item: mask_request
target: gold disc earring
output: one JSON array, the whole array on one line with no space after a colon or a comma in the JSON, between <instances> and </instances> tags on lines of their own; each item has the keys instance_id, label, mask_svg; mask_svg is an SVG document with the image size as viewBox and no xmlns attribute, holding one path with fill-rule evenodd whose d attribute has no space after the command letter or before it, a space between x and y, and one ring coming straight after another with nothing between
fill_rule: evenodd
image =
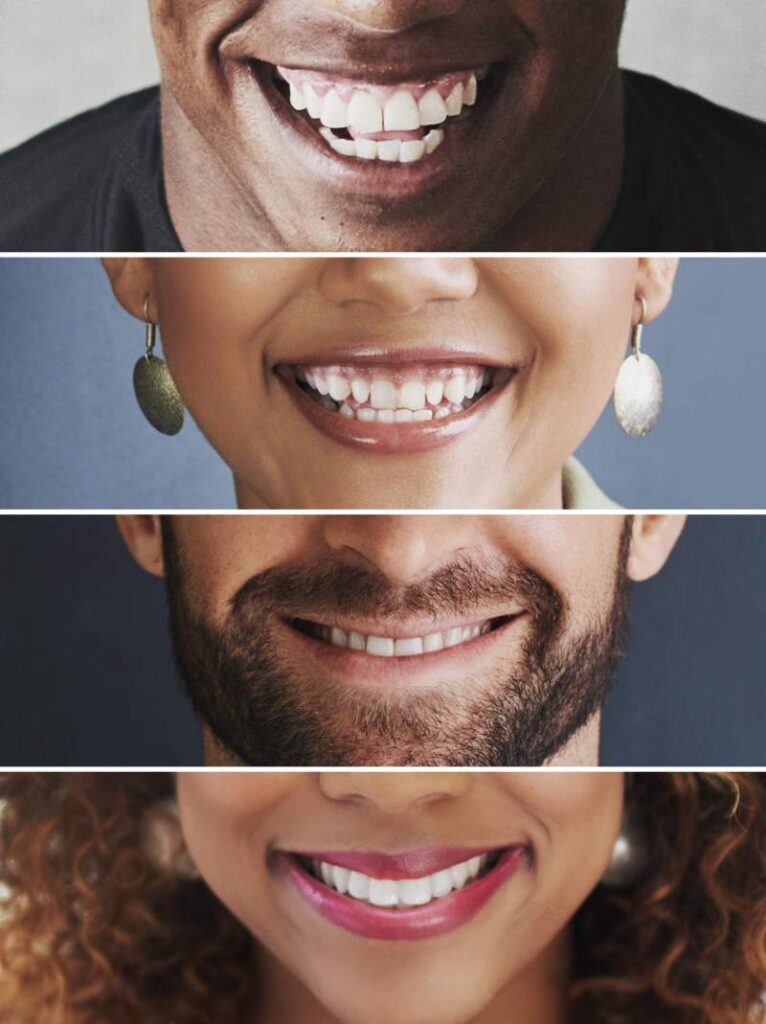
<instances>
[{"instance_id":1,"label":"gold disc earring","mask_svg":"<svg viewBox=\"0 0 766 1024\"><path fill-rule=\"evenodd\" d=\"M631 437L643 437L653 429L660 415L663 399L663 382L661 373L655 361L641 350L641 339L647 312L647 304L644 296L638 295L642 310L640 319L633 328L631 338L631 353L624 361L618 374L613 395L613 401L616 417L624 432Z\"/></svg>"},{"instance_id":2,"label":"gold disc earring","mask_svg":"<svg viewBox=\"0 0 766 1024\"><path fill-rule=\"evenodd\" d=\"M175 435L181 430L184 420L184 407L182 399L168 367L162 359L154 355L157 325L150 319L148 310L150 297L146 296L143 311L146 327L145 352L135 364L133 375L134 390L139 407L150 424L161 433L168 435Z\"/></svg>"}]
</instances>

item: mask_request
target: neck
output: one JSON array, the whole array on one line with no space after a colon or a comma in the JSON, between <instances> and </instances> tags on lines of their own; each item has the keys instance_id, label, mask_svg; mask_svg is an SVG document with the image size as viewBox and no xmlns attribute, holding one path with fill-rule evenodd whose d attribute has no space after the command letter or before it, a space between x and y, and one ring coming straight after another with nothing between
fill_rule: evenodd
<instances>
[{"instance_id":1,"label":"neck","mask_svg":"<svg viewBox=\"0 0 766 1024\"><path fill-rule=\"evenodd\" d=\"M593 248L607 226L621 189L624 154L622 94L619 70L615 67L587 119L564 142L561 157L547 177L532 184L511 219L471 248L493 251L583 251ZM162 89L162 130L165 189L172 222L185 251L282 251L294 248L310 249L327 248L306 237L300 246L292 245L253 196L245 194L212 145L201 135L168 92Z\"/></svg>"},{"instance_id":2,"label":"neck","mask_svg":"<svg viewBox=\"0 0 766 1024\"><path fill-rule=\"evenodd\" d=\"M479 1012L461 1024L566 1024L570 1015L568 994L572 967L571 932L567 929L552 940L540 956L524 968ZM285 966L260 947L256 951L257 993L247 1019L247 1024L283 1024L287 1020L293 1024L340 1024L339 1018L318 1002L314 996ZM418 1007L417 1020L429 1020L427 1008ZM403 1012L399 1024L406 1024L407 1015ZM369 998L374 1006L376 994L372 991ZM376 1019L372 1011L369 1019ZM411 955L418 955L415 948Z\"/></svg>"},{"instance_id":3,"label":"neck","mask_svg":"<svg viewBox=\"0 0 766 1024\"><path fill-rule=\"evenodd\" d=\"M601 712L597 711L581 729L577 732L545 763L549 766L562 767L569 767L598 766L600 758L600 744Z\"/></svg>"}]
</instances>

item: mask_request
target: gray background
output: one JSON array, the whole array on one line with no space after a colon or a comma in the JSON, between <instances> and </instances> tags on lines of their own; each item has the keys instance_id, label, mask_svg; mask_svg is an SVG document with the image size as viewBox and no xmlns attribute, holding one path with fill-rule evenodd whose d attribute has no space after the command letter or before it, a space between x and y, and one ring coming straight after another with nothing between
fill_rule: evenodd
<instances>
[{"instance_id":1,"label":"gray background","mask_svg":"<svg viewBox=\"0 0 766 1024\"><path fill-rule=\"evenodd\" d=\"M0 523L0 629L1 688L0 695L0 765L61 765L183 765L196 763L200 756L199 731L176 681L170 653L162 584L137 568L124 550L111 517L1 517ZM633 589L631 643L606 713L602 758L604 764L626 766L755 766L764 764L765 660L766 517L694 516L662 575Z\"/></svg>"},{"instance_id":2,"label":"gray background","mask_svg":"<svg viewBox=\"0 0 766 1024\"><path fill-rule=\"evenodd\" d=\"M157 71L148 24L147 0L3 0L0 40L0 151L79 111L156 81ZM696 91L720 103L766 118L766 62L762 59L766 37L766 3L762 0L631 0L622 45L622 65L655 74Z\"/></svg>"},{"instance_id":3,"label":"gray background","mask_svg":"<svg viewBox=\"0 0 766 1024\"><path fill-rule=\"evenodd\" d=\"M142 417L132 393L132 367L143 350L143 326L121 310L113 299L99 262L92 259L0 259L0 508L145 508L168 509L225 508L234 505L230 474L190 420L179 435L170 439L155 432ZM743 258L688 258L682 262L674 298L664 316L644 332L645 350L657 359L665 377L666 403L659 425L646 439L632 440L621 433L609 405L579 454L596 479L615 501L632 508L766 508L766 482L761 441L766 435L766 403L763 399L764 357L763 296L766 286L766 260Z\"/></svg>"}]
</instances>

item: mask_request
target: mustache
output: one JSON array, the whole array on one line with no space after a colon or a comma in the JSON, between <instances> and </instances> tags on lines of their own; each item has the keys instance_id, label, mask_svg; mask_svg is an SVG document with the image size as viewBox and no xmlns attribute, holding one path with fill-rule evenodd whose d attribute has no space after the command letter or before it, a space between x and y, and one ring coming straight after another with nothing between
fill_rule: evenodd
<instances>
[{"instance_id":1,"label":"mustache","mask_svg":"<svg viewBox=\"0 0 766 1024\"><path fill-rule=\"evenodd\" d=\"M424 613L436 619L441 614L466 615L489 606L516 608L520 606L552 631L564 615L565 601L553 586L531 569L503 559L479 560L469 555L461 555L407 586L394 584L381 572L351 563L343 557L325 556L307 565L272 567L248 579L230 599L232 617L239 620L255 608L299 619L311 614L345 614L398 617Z\"/></svg>"}]
</instances>

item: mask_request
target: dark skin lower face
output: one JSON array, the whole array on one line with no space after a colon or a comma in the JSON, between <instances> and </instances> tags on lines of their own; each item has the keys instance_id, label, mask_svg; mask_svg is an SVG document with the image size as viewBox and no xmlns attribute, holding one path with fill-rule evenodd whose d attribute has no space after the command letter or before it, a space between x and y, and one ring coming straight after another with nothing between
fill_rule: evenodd
<instances>
[{"instance_id":1,"label":"dark skin lower face","mask_svg":"<svg viewBox=\"0 0 766 1024\"><path fill-rule=\"evenodd\" d=\"M343 0L151 0L153 24L162 73L163 145L167 195L174 224L185 248L192 250L292 250L589 249L598 241L616 201L622 170L622 119L617 50L625 0L383 0L373 3ZM318 132L319 122L292 108L275 66L376 87L430 81L446 74L481 69L478 100L457 119L443 125L445 137L438 150L413 164L339 157Z\"/></svg>"}]
</instances>

